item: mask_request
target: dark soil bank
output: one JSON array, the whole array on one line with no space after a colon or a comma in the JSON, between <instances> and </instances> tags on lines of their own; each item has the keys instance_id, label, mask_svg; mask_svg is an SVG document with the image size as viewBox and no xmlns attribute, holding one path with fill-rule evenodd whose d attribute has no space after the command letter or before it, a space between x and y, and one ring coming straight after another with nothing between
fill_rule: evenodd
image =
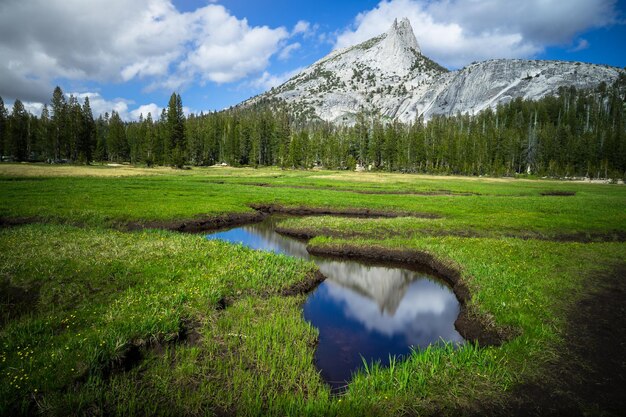
<instances>
[{"instance_id":1,"label":"dark soil bank","mask_svg":"<svg viewBox=\"0 0 626 417\"><path fill-rule=\"evenodd\" d=\"M331 215L351 217L380 218L411 217L436 219L442 217L433 213L422 213L397 211L379 210L363 208L345 208L341 209L298 206L287 206L268 204L257 204L250 207L261 212L270 214L277 213L296 215Z\"/></svg>"},{"instance_id":2,"label":"dark soil bank","mask_svg":"<svg viewBox=\"0 0 626 417\"><path fill-rule=\"evenodd\" d=\"M323 274L318 271L309 275L308 275L304 281L297 282L291 286L283 290L281 294L284 296L293 296L297 295L306 294L310 292L316 288L325 278Z\"/></svg>"},{"instance_id":3,"label":"dark soil bank","mask_svg":"<svg viewBox=\"0 0 626 417\"><path fill-rule=\"evenodd\" d=\"M545 191L540 193L541 196L575 196L576 192L572 191L567 191L554 190L550 191Z\"/></svg>"},{"instance_id":4,"label":"dark soil bank","mask_svg":"<svg viewBox=\"0 0 626 417\"><path fill-rule=\"evenodd\" d=\"M532 239L548 241L563 242L593 243L596 242L626 242L626 231L614 230L607 232L583 232L563 233L552 235L544 235L538 232L529 231L525 232L504 234L502 237L528 240ZM308 240L318 236L325 236L341 238L348 238L362 236L369 237L368 233L359 233L355 231L339 231L326 228L318 228L314 229L302 228L293 228L276 226L276 231L283 235L295 238ZM423 229L416 233L428 236L448 236L468 238L494 238L488 234L470 230L462 231L454 231L427 229Z\"/></svg>"},{"instance_id":5,"label":"dark soil bank","mask_svg":"<svg viewBox=\"0 0 626 417\"><path fill-rule=\"evenodd\" d=\"M456 192L449 190L439 189L441 190L415 191L402 191L378 190L364 189L366 190L357 189L335 188L331 187L309 186L287 185L281 184L259 183L243 183L242 185L277 188L303 189L323 191L344 192L369 195L406 195L429 196L469 196L480 195L479 193L467 192Z\"/></svg>"},{"instance_id":6,"label":"dark soil bank","mask_svg":"<svg viewBox=\"0 0 626 417\"><path fill-rule=\"evenodd\" d=\"M18 318L27 313L36 306L39 300L40 284L35 282L33 286L29 288L24 288L13 285L7 277L0 279L0 329L7 323Z\"/></svg>"},{"instance_id":7,"label":"dark soil bank","mask_svg":"<svg viewBox=\"0 0 626 417\"><path fill-rule=\"evenodd\" d=\"M37 217L0 217L0 228L5 228L30 224L37 223L45 223L44 220Z\"/></svg>"},{"instance_id":8,"label":"dark soil bank","mask_svg":"<svg viewBox=\"0 0 626 417\"><path fill-rule=\"evenodd\" d=\"M255 212L235 213L204 218L181 220L134 222L126 223L122 228L129 230L152 229L163 229L181 232L196 233L236 226L262 221L265 217L264 213L255 210Z\"/></svg>"},{"instance_id":9,"label":"dark soil bank","mask_svg":"<svg viewBox=\"0 0 626 417\"><path fill-rule=\"evenodd\" d=\"M558 360L548 366L541 380L525 383L514 388L503 409L479 409L476 413L481 415L524 416L528 415L539 416L547 415L580 416L586 415L623 416L626 412L626 396L624 392L626 385L626 306L626 264L621 264L606 273L590 278L591 283L597 286L592 293L580 301L570 312L565 333L567 344Z\"/></svg>"}]
</instances>

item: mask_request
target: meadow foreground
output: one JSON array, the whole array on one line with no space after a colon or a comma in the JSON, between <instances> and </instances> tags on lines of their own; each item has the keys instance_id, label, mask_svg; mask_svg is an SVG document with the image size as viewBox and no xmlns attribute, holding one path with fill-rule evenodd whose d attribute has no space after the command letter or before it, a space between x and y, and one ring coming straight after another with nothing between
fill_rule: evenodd
<instances>
[{"instance_id":1,"label":"meadow foreground","mask_svg":"<svg viewBox=\"0 0 626 417\"><path fill-rule=\"evenodd\" d=\"M620 390L624 383L624 306L626 243L626 188L621 186L527 179L505 179L327 171L289 171L274 169L196 168L187 171L162 168L45 166L1 164L0 169L0 319L0 415L46 414L281 415L517 414L561 412L619 415L624 405ZM318 330L302 318L302 305L308 293L322 278L314 263L208 239L201 232L260 220L270 213L294 214L277 225L279 233L308 239L308 252L416 265L422 263L449 279L463 302L465 318L480 325L479 333L468 332L463 346L441 345L417 350L385 367L370 363L359 372L341 395L333 395L314 365Z\"/></svg>"}]
</instances>

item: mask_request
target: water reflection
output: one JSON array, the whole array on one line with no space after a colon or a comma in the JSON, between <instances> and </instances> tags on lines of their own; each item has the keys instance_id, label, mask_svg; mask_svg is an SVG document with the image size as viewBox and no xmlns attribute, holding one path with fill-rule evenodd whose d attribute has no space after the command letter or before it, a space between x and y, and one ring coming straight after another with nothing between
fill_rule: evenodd
<instances>
[{"instance_id":1,"label":"water reflection","mask_svg":"<svg viewBox=\"0 0 626 417\"><path fill-rule=\"evenodd\" d=\"M307 259L311 258L306 249L306 244L294 239L287 238L273 231L277 222L276 218L270 217L261 223L253 224L240 227L207 235L207 239L214 239L223 240L228 242L241 243L254 249L270 251L300 258Z\"/></svg>"},{"instance_id":2,"label":"water reflection","mask_svg":"<svg viewBox=\"0 0 626 417\"><path fill-rule=\"evenodd\" d=\"M324 378L334 387L342 386L351 376L352 372L362 366L363 358L368 362L379 361L384 365L388 365L389 355L407 355L412 347L424 347L441 340L461 343L462 339L453 326L459 312L458 302L453 293L445 286L418 273L401 269L374 267L358 264L357 268L347 268L339 262L331 262L319 267L328 278L307 300L304 306L304 317L319 329L320 338L316 356L316 362ZM341 274L347 269L351 270L349 274Z\"/></svg>"},{"instance_id":3,"label":"water reflection","mask_svg":"<svg viewBox=\"0 0 626 417\"><path fill-rule=\"evenodd\" d=\"M316 263L323 274L342 287L341 291L337 288L334 292L338 294L345 294L357 293L377 303L379 307L379 313L394 315L406 293L411 282L415 280L415 273L404 269L369 266L354 262L329 261L321 259L316 259ZM344 287L353 291L343 291Z\"/></svg>"},{"instance_id":4,"label":"water reflection","mask_svg":"<svg viewBox=\"0 0 626 417\"><path fill-rule=\"evenodd\" d=\"M305 243L279 235L274 230L277 219L271 218L263 222L208 235L207 238L238 242L256 249L271 251L314 261L327 279L308 297L303 309L304 317L319 329L319 343L316 353L316 363L326 381L334 387L344 386L355 370L362 366L362 358L368 361L381 361L384 366L388 363L389 355L406 355L413 346L424 347L442 340L462 343L462 339L453 326L460 310L457 299L448 287L426 275L405 269L367 265L352 261L332 260L309 256Z\"/></svg>"}]
</instances>

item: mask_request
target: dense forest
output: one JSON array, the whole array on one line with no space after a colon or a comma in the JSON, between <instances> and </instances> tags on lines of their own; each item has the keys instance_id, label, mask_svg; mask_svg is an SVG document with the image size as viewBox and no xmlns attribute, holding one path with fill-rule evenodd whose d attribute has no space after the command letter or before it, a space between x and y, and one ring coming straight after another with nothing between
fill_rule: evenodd
<instances>
[{"instance_id":1,"label":"dense forest","mask_svg":"<svg viewBox=\"0 0 626 417\"><path fill-rule=\"evenodd\" d=\"M622 75L611 87L603 83L591 91L562 88L557 95L537 101L514 100L493 110L488 109L475 116L463 115L435 117L426 123L420 118L408 125L360 114L354 126L337 126L319 121L303 123L292 118L287 108L279 103L261 103L255 107L237 108L215 113L184 116L181 95L174 93L160 115L147 115L136 121L124 122L116 111L94 118L87 97L82 104L73 96L66 97L59 87L54 90L50 105L45 105L40 116L30 115L18 99L9 113L0 97L0 154L3 160L87 163L95 161L130 162L134 164L183 166L225 163L235 166L276 165L287 168L310 168L315 166L333 169L354 169L358 166L374 170L474 175L509 175L524 173L546 176L573 176L616 179L626 177L626 76Z\"/></svg>"}]
</instances>

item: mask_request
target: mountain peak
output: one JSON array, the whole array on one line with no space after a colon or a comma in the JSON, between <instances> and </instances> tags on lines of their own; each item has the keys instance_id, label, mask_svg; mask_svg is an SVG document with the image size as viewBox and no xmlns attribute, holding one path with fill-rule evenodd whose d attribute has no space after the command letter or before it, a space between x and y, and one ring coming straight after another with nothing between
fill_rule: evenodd
<instances>
[{"instance_id":1,"label":"mountain peak","mask_svg":"<svg viewBox=\"0 0 626 417\"><path fill-rule=\"evenodd\" d=\"M400 48L406 48L413 49L415 52L422 53L414 33L409 19L405 17L400 20L400 21L396 18L387 32L386 36L384 49L392 50L396 51Z\"/></svg>"},{"instance_id":2,"label":"mountain peak","mask_svg":"<svg viewBox=\"0 0 626 417\"><path fill-rule=\"evenodd\" d=\"M450 72L422 54L409 20L405 18L394 20L387 32L356 45L332 52L280 86L246 102L250 105L266 99L283 101L297 119L308 120L318 119L344 124L354 123L359 113L370 114L388 120L411 122L419 115L426 121L436 115L474 114L486 108L495 108L500 104L506 104L518 97L526 99L537 99L557 92L560 87L573 85L577 88L594 88L601 82L613 82L622 71L618 69L585 64L550 61L492 60L475 64L464 69Z\"/></svg>"}]
</instances>

